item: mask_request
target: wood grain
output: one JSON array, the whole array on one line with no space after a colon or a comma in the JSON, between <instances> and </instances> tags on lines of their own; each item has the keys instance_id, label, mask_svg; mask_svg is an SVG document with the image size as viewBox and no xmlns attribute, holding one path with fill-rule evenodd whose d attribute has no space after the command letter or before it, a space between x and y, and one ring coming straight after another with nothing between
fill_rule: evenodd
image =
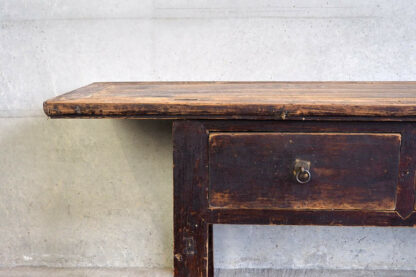
<instances>
[{"instance_id":1,"label":"wood grain","mask_svg":"<svg viewBox=\"0 0 416 277\"><path fill-rule=\"evenodd\" d=\"M397 198L396 202L397 202L396 208L398 212L401 216L405 218L411 214L413 210L416 210L415 201L416 169L416 129L414 124L405 123L407 124L402 124L402 140L401 153L399 173L398 181Z\"/></svg>"},{"instance_id":2,"label":"wood grain","mask_svg":"<svg viewBox=\"0 0 416 277\"><path fill-rule=\"evenodd\" d=\"M307 119L313 117L337 118L350 117L374 118L396 120L404 119L409 120L416 120L416 82L130 82L122 83L95 83L49 100L44 103L44 110L47 115L53 118L62 117L114 117L150 118L196 119L216 118L214 119L271 119L276 120Z\"/></svg>"},{"instance_id":3,"label":"wood grain","mask_svg":"<svg viewBox=\"0 0 416 277\"><path fill-rule=\"evenodd\" d=\"M408 217L416 208L415 197L416 175L416 163L414 162L416 154L415 138L416 138L416 123L390 122L370 122L344 121L340 122L336 121L262 121L259 125L259 121L237 120L229 120L225 121L217 120L204 120L203 123L207 130L214 132L299 132L318 133L322 132L359 133L400 133L402 139L400 151L400 161L396 201L396 209L399 215L404 218Z\"/></svg>"},{"instance_id":4,"label":"wood grain","mask_svg":"<svg viewBox=\"0 0 416 277\"><path fill-rule=\"evenodd\" d=\"M174 183L175 276L213 276L212 237L212 224L316 225L341 226L416 226L416 213L413 208L415 195L415 165L413 158L416 154L416 149L413 145L416 137L416 124L411 122L312 121L266 121L232 120L176 120L174 124ZM276 135L299 135L305 138L303 144L311 156L325 158L327 167L333 167L341 161L339 157L340 153L350 157L347 166L353 176L344 176L347 180L342 180L336 176L327 179L328 184L337 179L342 182L354 179L362 182L348 182L347 188L361 185L364 195L359 195L356 190L348 190L343 196L345 200L335 191L323 198L325 207L319 206L319 210L306 207L299 209L293 207L276 209L267 198L274 193L264 193L266 199L256 199L256 206L248 207L243 200L233 207L210 207L210 179L215 172L211 172L213 163L222 162L230 158L223 152L224 157L216 161L211 152L213 143L209 138L251 136L255 138L252 147L255 154L259 157L264 157L268 146L279 152L285 144L276 140ZM238 145L248 145L238 141L233 143L224 141L213 144L217 147L224 143L224 151L235 152L241 155ZM241 200L240 195L247 194L243 179L236 188L234 199ZM195 239L195 251L191 254L187 251L183 237ZM343 209L332 209L337 203L332 197L342 204L351 196L355 199L351 207L343 205ZM263 166L256 164L256 170L251 172L260 177L270 167L267 163ZM336 140L327 140L312 138L322 136L337 136ZM371 173L371 168L382 174L377 176L361 176ZM243 161L236 158L229 163L234 167ZM231 185L225 182L217 186L218 190ZM307 200L310 190L303 195L298 189L297 196L305 196ZM244 162L262 161L255 156ZM375 160L375 164L363 162L369 157ZM258 135L267 139L262 143L258 141ZM251 193L255 196L259 196L259 191L253 189ZM297 190L283 190L286 195ZM247 174L242 167L238 174ZM353 166L352 160L356 161L357 167ZM363 163L367 169L359 168ZM259 181L249 176L255 183ZM276 160L287 159L283 156ZM351 159L356 151L357 156ZM388 167L387 173L383 170ZM369 206L364 202L369 201Z\"/></svg>"},{"instance_id":5,"label":"wood grain","mask_svg":"<svg viewBox=\"0 0 416 277\"><path fill-rule=\"evenodd\" d=\"M335 209L394 210L399 167L401 138L400 134L340 133L241 133L211 133L210 138L210 154L209 158L210 176L210 208L291 209L313 209L330 210ZM296 181L293 173L295 159L310 161L312 177L311 181L302 185Z\"/></svg>"},{"instance_id":6,"label":"wood grain","mask_svg":"<svg viewBox=\"0 0 416 277\"><path fill-rule=\"evenodd\" d=\"M404 219L395 211L377 211L355 210L286 210L261 209L215 209L204 212L203 217L206 222L217 224L245 224L268 225L314 225L337 226L401 226L416 227L416 213L414 212Z\"/></svg>"},{"instance_id":7,"label":"wood grain","mask_svg":"<svg viewBox=\"0 0 416 277\"><path fill-rule=\"evenodd\" d=\"M212 276L213 267L212 262L208 260L212 253L208 248L213 245L210 239L212 235L209 224L203 221L202 213L207 209L208 205L207 201L208 185L208 157L207 146L208 138L207 133L204 127L200 122L194 121L176 121L173 126L174 168L174 269L174 276L201 277Z\"/></svg>"}]
</instances>

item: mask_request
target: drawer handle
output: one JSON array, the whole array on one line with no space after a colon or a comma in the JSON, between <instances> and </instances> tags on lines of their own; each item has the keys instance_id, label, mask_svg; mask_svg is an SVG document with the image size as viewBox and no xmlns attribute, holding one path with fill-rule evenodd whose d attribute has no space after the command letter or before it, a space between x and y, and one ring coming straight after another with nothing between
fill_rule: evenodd
<instances>
[{"instance_id":1,"label":"drawer handle","mask_svg":"<svg viewBox=\"0 0 416 277\"><path fill-rule=\"evenodd\" d=\"M298 159L296 159L294 167L294 172L295 178L298 183L303 184L308 183L311 179L310 167L310 163L311 162Z\"/></svg>"}]
</instances>

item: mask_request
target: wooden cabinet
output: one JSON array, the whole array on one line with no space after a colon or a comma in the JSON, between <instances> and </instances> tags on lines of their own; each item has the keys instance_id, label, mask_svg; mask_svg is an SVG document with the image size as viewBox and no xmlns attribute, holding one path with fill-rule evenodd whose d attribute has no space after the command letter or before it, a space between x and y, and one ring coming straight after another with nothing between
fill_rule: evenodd
<instances>
[{"instance_id":1,"label":"wooden cabinet","mask_svg":"<svg viewBox=\"0 0 416 277\"><path fill-rule=\"evenodd\" d=\"M174 207L174 258L175 276L209 276L213 275L212 224L272 224L372 226L416 226L415 199L416 145L416 82L139 82L135 83L95 83L44 102L45 113L52 118L100 118L173 119Z\"/></svg>"}]
</instances>

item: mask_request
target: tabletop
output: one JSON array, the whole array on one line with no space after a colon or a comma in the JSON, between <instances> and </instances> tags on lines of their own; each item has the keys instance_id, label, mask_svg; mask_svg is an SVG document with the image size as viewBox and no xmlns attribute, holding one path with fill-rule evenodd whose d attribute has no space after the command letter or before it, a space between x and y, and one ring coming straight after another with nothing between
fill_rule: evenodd
<instances>
[{"instance_id":1,"label":"tabletop","mask_svg":"<svg viewBox=\"0 0 416 277\"><path fill-rule=\"evenodd\" d=\"M416 120L416 82L100 82L91 84L48 100L44 102L44 111L50 118L71 117L93 117L169 119L265 119L281 120L318 118L373 118L393 120Z\"/></svg>"}]
</instances>

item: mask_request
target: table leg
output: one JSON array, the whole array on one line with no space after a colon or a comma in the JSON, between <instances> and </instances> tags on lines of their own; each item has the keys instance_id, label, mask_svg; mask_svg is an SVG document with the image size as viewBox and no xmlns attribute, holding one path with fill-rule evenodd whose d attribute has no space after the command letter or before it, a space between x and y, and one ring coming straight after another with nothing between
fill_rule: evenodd
<instances>
[{"instance_id":1,"label":"table leg","mask_svg":"<svg viewBox=\"0 0 416 277\"><path fill-rule=\"evenodd\" d=\"M202 124L196 121L175 121L173 127L174 167L174 267L175 277L206 277L213 274L209 270L209 265L210 225L204 221L202 215L208 206L207 200L208 188L208 154L207 149L208 139L208 135Z\"/></svg>"}]
</instances>

